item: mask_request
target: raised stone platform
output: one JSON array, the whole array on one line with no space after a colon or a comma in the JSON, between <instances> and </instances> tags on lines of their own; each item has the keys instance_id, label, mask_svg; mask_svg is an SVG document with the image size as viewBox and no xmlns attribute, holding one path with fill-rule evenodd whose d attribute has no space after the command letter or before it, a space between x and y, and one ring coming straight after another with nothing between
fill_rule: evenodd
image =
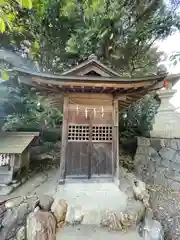
<instances>
[{"instance_id":1,"label":"raised stone platform","mask_svg":"<svg viewBox=\"0 0 180 240\"><path fill-rule=\"evenodd\" d=\"M113 183L102 183L69 183L64 185L60 185L55 196L56 200L62 199L66 200L69 208L73 209L78 208L83 212L84 216L82 224L87 224L100 225L101 220L106 211L111 211L116 213L124 212L127 206L127 195L119 190L119 188Z\"/></svg>"}]
</instances>

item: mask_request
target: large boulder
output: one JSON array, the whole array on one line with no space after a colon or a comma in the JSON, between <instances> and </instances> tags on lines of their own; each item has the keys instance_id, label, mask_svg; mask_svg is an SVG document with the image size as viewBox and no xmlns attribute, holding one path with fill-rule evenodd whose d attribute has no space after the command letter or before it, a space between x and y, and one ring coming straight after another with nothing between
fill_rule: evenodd
<instances>
[{"instance_id":1,"label":"large boulder","mask_svg":"<svg viewBox=\"0 0 180 240\"><path fill-rule=\"evenodd\" d=\"M55 200L52 205L51 207L51 211L54 215L56 219L57 223L59 223L65 221L67 210L67 208L68 206L66 201L61 199L62 200Z\"/></svg>"},{"instance_id":2,"label":"large boulder","mask_svg":"<svg viewBox=\"0 0 180 240\"><path fill-rule=\"evenodd\" d=\"M1 224L2 228L0 234L0 238L1 240L6 239L10 239L16 236L16 234L18 230L22 224L25 224L26 217L27 217L30 211L29 206L30 205L26 202L23 203L18 206L19 207L8 208L3 217Z\"/></svg>"},{"instance_id":3,"label":"large boulder","mask_svg":"<svg viewBox=\"0 0 180 240\"><path fill-rule=\"evenodd\" d=\"M51 209L51 206L54 200L51 196L46 195L43 195L39 196L39 205L41 209L48 211Z\"/></svg>"},{"instance_id":4,"label":"large boulder","mask_svg":"<svg viewBox=\"0 0 180 240\"><path fill-rule=\"evenodd\" d=\"M139 180L134 180L133 187L134 192L135 196L136 199L142 201L145 206L145 207L149 207L149 194L147 190L146 191L146 187L145 183Z\"/></svg>"},{"instance_id":5,"label":"large boulder","mask_svg":"<svg viewBox=\"0 0 180 240\"><path fill-rule=\"evenodd\" d=\"M55 240L56 228L56 222L54 216L49 212L40 211L36 212L30 213L27 219L27 223L26 230L27 234L26 239L29 240Z\"/></svg>"}]
</instances>

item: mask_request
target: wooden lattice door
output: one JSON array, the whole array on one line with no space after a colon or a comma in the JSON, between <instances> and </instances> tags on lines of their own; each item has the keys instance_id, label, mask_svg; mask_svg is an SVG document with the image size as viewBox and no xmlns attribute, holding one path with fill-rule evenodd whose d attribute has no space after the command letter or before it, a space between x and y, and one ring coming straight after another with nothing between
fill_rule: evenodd
<instances>
[{"instance_id":1,"label":"wooden lattice door","mask_svg":"<svg viewBox=\"0 0 180 240\"><path fill-rule=\"evenodd\" d=\"M68 114L68 139L66 155L66 176L82 178L89 178L95 176L112 175L112 111L104 111L103 116L101 112L94 113L93 109L89 110L87 116L84 111L78 111L74 109L69 109Z\"/></svg>"},{"instance_id":2,"label":"wooden lattice door","mask_svg":"<svg viewBox=\"0 0 180 240\"><path fill-rule=\"evenodd\" d=\"M108 175L112 174L112 125L103 124L99 125L95 124L97 125L92 125L92 143L88 144L92 146L91 149L91 176L97 176Z\"/></svg>"}]
</instances>

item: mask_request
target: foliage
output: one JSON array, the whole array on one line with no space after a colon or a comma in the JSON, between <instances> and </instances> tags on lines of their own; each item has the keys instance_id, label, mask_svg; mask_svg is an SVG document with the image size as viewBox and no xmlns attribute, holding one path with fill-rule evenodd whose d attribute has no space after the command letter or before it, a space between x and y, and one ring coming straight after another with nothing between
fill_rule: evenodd
<instances>
[{"instance_id":1,"label":"foliage","mask_svg":"<svg viewBox=\"0 0 180 240\"><path fill-rule=\"evenodd\" d=\"M8 0L0 0L0 32L3 33L4 33L6 29L6 24L11 30L11 26L15 18L15 14L16 14L14 7L14 6L19 5L20 8L26 8L31 9L32 7L32 1L30 0L14 0L16 1Z\"/></svg>"},{"instance_id":2,"label":"foliage","mask_svg":"<svg viewBox=\"0 0 180 240\"><path fill-rule=\"evenodd\" d=\"M149 133L152 128L154 117L160 104L160 100L157 95L154 93L148 95L142 99L141 99L139 103L137 103L133 106L132 106L123 113L120 117L120 127L121 137L124 138L132 138L138 136L145 136Z\"/></svg>"},{"instance_id":3,"label":"foliage","mask_svg":"<svg viewBox=\"0 0 180 240\"><path fill-rule=\"evenodd\" d=\"M1 12L5 16L2 18L8 28L4 30L4 25L0 22L1 31L0 36L1 41L0 46L1 49L10 50L23 57L23 61L18 61L15 57L11 62L12 65L18 67L24 67L25 59L30 59L36 63L40 71L58 73L86 59L89 55L93 53L97 55L99 59L117 71L122 75L129 76L155 74L157 65L163 56L153 45L156 40L164 39L180 28L180 17L171 5L167 5L161 0L116 0L112 1L106 0L82 0L77 1L73 0L69 1L65 0L32 0L32 6L23 5L26 8L19 8L19 2L10 4L11 0L6 0L6 5L0 6ZM12 106L8 106L10 115L7 119L5 127L7 129L21 128L25 126L34 126L35 122L38 127L56 126L48 117L52 114L51 110L43 106L43 99L41 99L42 112L36 104L40 101L38 95L34 95L30 90L30 97L28 94L22 95L18 92L13 99L8 102L16 105L16 112ZM125 118L121 118L121 130L124 136L133 136L144 135L150 128L152 124L152 120L158 105L152 96L127 110ZM48 118L48 126L45 121L44 118ZM19 91L15 87L13 91ZM3 55L6 56L7 52Z\"/></svg>"},{"instance_id":4,"label":"foliage","mask_svg":"<svg viewBox=\"0 0 180 240\"><path fill-rule=\"evenodd\" d=\"M47 134L56 136L51 136L51 138L56 138L60 136L60 130L55 128L60 128L62 120L62 115L60 111L56 109L49 105L47 101L38 93L34 89L30 89L26 86L17 84L17 82L9 83L6 89L7 98L4 104L4 109L7 116L4 123L3 130L10 131L41 131L46 138ZM55 133L56 130L58 134Z\"/></svg>"},{"instance_id":5,"label":"foliage","mask_svg":"<svg viewBox=\"0 0 180 240\"><path fill-rule=\"evenodd\" d=\"M173 64L174 66L178 64L180 61L180 52L177 52L175 53L170 56L170 60Z\"/></svg>"},{"instance_id":6,"label":"foliage","mask_svg":"<svg viewBox=\"0 0 180 240\"><path fill-rule=\"evenodd\" d=\"M163 39L170 35L174 29L179 29L180 23L180 18L170 6L167 7L161 0L156 1L154 0L148 1L116 0L112 2L99 0L71 1L63 0L40 0L38 1L32 0L32 9L17 9L18 13L14 20L14 27L11 32L7 31L3 36L1 46L24 54L22 55L37 61L42 71L60 72L81 61L87 58L90 54L95 53L102 61L115 69L124 75L144 75L154 73L155 67L159 61L162 53L157 53L156 49L151 48L156 40Z\"/></svg>"}]
</instances>

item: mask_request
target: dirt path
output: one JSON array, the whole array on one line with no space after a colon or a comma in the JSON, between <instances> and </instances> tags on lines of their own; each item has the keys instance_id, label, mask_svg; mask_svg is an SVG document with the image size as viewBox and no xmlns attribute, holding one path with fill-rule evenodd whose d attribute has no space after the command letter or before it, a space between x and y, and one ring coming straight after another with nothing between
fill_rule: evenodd
<instances>
[{"instance_id":1,"label":"dirt path","mask_svg":"<svg viewBox=\"0 0 180 240\"><path fill-rule=\"evenodd\" d=\"M0 201L6 200L12 198L17 198L17 201L24 198L24 197L29 196L37 195L46 194L53 196L56 192L56 189L58 185L58 169L53 169L46 171L38 172L32 175L30 179L27 180L24 184L20 186L16 189L10 194L6 196L0 196Z\"/></svg>"}]
</instances>

